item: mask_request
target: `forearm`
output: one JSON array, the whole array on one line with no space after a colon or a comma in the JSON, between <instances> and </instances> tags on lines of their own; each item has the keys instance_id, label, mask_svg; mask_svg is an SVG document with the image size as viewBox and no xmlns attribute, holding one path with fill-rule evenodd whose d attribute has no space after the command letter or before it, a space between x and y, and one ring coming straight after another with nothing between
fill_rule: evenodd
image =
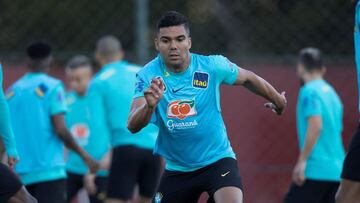
<instances>
[{"instance_id":1,"label":"forearm","mask_svg":"<svg viewBox=\"0 0 360 203\"><path fill-rule=\"evenodd\" d=\"M112 150L109 150L102 158L100 162L100 169L107 170L109 170L111 165L112 154Z\"/></svg>"},{"instance_id":2,"label":"forearm","mask_svg":"<svg viewBox=\"0 0 360 203\"><path fill-rule=\"evenodd\" d=\"M128 120L128 128L131 132L135 133L139 131L147 125L150 121L155 108L154 107L152 108L150 107L145 103L139 107L133 110L130 114Z\"/></svg>"},{"instance_id":3,"label":"forearm","mask_svg":"<svg viewBox=\"0 0 360 203\"><path fill-rule=\"evenodd\" d=\"M321 129L320 127L309 124L306 135L304 146L300 153L299 157L299 161L306 161L311 152L315 145L320 135Z\"/></svg>"},{"instance_id":4,"label":"forearm","mask_svg":"<svg viewBox=\"0 0 360 203\"><path fill-rule=\"evenodd\" d=\"M248 75L249 75L248 79L242 85L254 93L263 97L274 104L278 107L282 108L284 106L283 101L280 95L274 87L265 80L264 79L249 71L248 70Z\"/></svg>"},{"instance_id":5,"label":"forearm","mask_svg":"<svg viewBox=\"0 0 360 203\"><path fill-rule=\"evenodd\" d=\"M60 138L64 143L67 148L73 151L79 155L82 159L84 159L88 158L88 154L77 144L75 140L71 134L68 130L67 128L62 128L57 133Z\"/></svg>"}]
</instances>

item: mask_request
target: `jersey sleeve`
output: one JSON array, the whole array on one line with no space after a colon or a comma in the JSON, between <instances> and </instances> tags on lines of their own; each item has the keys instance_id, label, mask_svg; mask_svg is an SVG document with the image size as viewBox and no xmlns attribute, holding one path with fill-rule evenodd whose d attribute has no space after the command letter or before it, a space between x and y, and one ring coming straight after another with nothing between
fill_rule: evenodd
<instances>
[{"instance_id":1,"label":"jersey sleeve","mask_svg":"<svg viewBox=\"0 0 360 203\"><path fill-rule=\"evenodd\" d=\"M66 113L67 109L67 107L65 99L65 93L64 88L62 84L60 84L50 92L50 113L51 115L55 115L63 113Z\"/></svg>"},{"instance_id":2,"label":"jersey sleeve","mask_svg":"<svg viewBox=\"0 0 360 203\"><path fill-rule=\"evenodd\" d=\"M225 57L220 55L221 56L213 56L215 71L216 76L218 84L224 84L233 85L237 78L238 74L238 66L230 61Z\"/></svg>"},{"instance_id":3,"label":"jersey sleeve","mask_svg":"<svg viewBox=\"0 0 360 203\"><path fill-rule=\"evenodd\" d=\"M11 126L9 109L3 92L2 81L2 68L0 63L0 133L1 137L6 149L8 156L18 159L18 154L17 152L15 139L13 133Z\"/></svg>"},{"instance_id":4,"label":"jersey sleeve","mask_svg":"<svg viewBox=\"0 0 360 203\"><path fill-rule=\"evenodd\" d=\"M315 94L311 92L307 92L306 96L305 94L304 96L301 102L302 102L303 110L305 117L308 118L314 116L321 116L321 106L319 98Z\"/></svg>"}]
</instances>

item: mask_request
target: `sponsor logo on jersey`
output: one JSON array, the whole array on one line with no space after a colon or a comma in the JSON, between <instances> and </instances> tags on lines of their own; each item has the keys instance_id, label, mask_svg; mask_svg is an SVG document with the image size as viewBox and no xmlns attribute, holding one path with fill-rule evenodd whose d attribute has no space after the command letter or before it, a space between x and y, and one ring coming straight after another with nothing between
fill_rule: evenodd
<instances>
[{"instance_id":1,"label":"sponsor logo on jersey","mask_svg":"<svg viewBox=\"0 0 360 203\"><path fill-rule=\"evenodd\" d=\"M89 134L89 129L87 125L83 123L79 123L74 125L71 127L71 132L74 137L80 145L86 145L88 140Z\"/></svg>"},{"instance_id":2,"label":"sponsor logo on jersey","mask_svg":"<svg viewBox=\"0 0 360 203\"><path fill-rule=\"evenodd\" d=\"M197 114L195 107L195 101L193 100L176 100L168 104L167 113L167 117L170 118L177 118L181 120L182 120L188 117L193 116Z\"/></svg>"},{"instance_id":3,"label":"sponsor logo on jersey","mask_svg":"<svg viewBox=\"0 0 360 203\"><path fill-rule=\"evenodd\" d=\"M200 72L196 71L197 72L194 72L192 83L192 86L196 88L206 89L208 86L209 78L209 74L204 72Z\"/></svg>"},{"instance_id":4,"label":"sponsor logo on jersey","mask_svg":"<svg viewBox=\"0 0 360 203\"><path fill-rule=\"evenodd\" d=\"M171 119L169 120L168 120L166 124L167 124L167 127L170 131L177 130L191 129L196 127L197 125L198 127L198 123L197 120L186 122L177 122Z\"/></svg>"}]
</instances>

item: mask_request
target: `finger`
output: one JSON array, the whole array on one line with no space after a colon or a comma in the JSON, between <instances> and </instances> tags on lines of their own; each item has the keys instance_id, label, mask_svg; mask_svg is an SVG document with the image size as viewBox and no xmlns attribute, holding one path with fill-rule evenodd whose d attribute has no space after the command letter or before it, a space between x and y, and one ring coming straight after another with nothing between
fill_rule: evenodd
<instances>
[{"instance_id":1,"label":"finger","mask_svg":"<svg viewBox=\"0 0 360 203\"><path fill-rule=\"evenodd\" d=\"M263 105L267 108L273 108L273 104L271 103L266 103Z\"/></svg>"},{"instance_id":2,"label":"finger","mask_svg":"<svg viewBox=\"0 0 360 203\"><path fill-rule=\"evenodd\" d=\"M159 87L154 85L154 86L149 87L151 88L153 93L156 97L157 98L159 98L161 96L162 92Z\"/></svg>"}]
</instances>

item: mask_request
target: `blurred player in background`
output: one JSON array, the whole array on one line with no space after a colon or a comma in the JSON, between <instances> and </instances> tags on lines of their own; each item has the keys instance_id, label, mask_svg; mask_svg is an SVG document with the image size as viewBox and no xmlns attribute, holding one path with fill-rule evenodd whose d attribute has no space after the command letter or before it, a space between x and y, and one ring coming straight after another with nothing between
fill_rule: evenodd
<instances>
[{"instance_id":1,"label":"blurred player in background","mask_svg":"<svg viewBox=\"0 0 360 203\"><path fill-rule=\"evenodd\" d=\"M0 162L0 202L7 203L35 203L37 202L27 191L19 179L7 166ZM2 82L3 76L1 63L0 65L0 137L0 145L4 144L7 156L8 164L10 168L13 168L19 159L16 147L15 140L11 126L10 122L9 111L7 103L3 91L2 86Z\"/></svg>"},{"instance_id":2,"label":"blurred player in background","mask_svg":"<svg viewBox=\"0 0 360 203\"><path fill-rule=\"evenodd\" d=\"M301 87L297 105L297 122L298 136L300 148L300 154L294 169L292 178L293 182L285 199L285 203L330 203L335 202L335 195L339 185L340 175L345 154L341 135L343 128L342 120L343 118L343 107L340 99L333 87L323 79L325 73L325 69L320 51L315 48L306 48L300 51L297 72L303 86Z\"/></svg>"},{"instance_id":3,"label":"blurred player in background","mask_svg":"<svg viewBox=\"0 0 360 203\"><path fill-rule=\"evenodd\" d=\"M162 177L158 192L153 200L157 203L193 203L197 202L202 192L206 191L210 197L208 202L229 203L242 202L242 183L235 155L228 139L224 122L221 115L220 104L220 85L223 84L243 86L272 102L265 105L280 115L286 106L286 100L284 94L279 94L268 82L251 72L238 67L223 56L205 56L194 54L189 51L191 47L191 41L189 25L187 18L178 12L172 11L166 13L158 20L155 45L160 54L143 68L137 75L136 91L129 116L128 127L132 132L137 132L150 123L155 123L159 128L159 135L154 152L166 158L166 170Z\"/></svg>"},{"instance_id":4,"label":"blurred player in background","mask_svg":"<svg viewBox=\"0 0 360 203\"><path fill-rule=\"evenodd\" d=\"M67 92L65 100L68 108L68 111L65 116L66 125L70 129L72 134L79 145L85 149L92 157L100 161L110 149L109 134L107 130L94 133L89 131L89 114L87 104L87 88L92 76L92 66L90 60L85 56L76 56L69 61L66 67L66 77L70 91ZM69 150L66 166L67 172L67 197L69 203L76 196L80 189L84 187L84 178L88 171L89 170L86 164L76 152ZM89 180L91 185L85 185L88 193L89 197L91 203L101 203L105 198L106 194L107 178L108 172L103 170L99 170L96 175L96 179L93 175L88 175L87 178L95 178L95 180Z\"/></svg>"},{"instance_id":5,"label":"blurred player in background","mask_svg":"<svg viewBox=\"0 0 360 203\"><path fill-rule=\"evenodd\" d=\"M92 171L96 171L98 167L98 163L91 158L75 141L65 125L64 116L67 109L65 102L63 85L61 81L51 77L46 74L52 62L52 57L51 48L49 44L42 42L35 42L30 45L27 50L28 60L28 67L30 71L13 84L7 91L7 97L9 105L15 138L21 160L16 166L16 171L30 193L41 203L64 203L66 200L66 177L64 157L64 142L67 147L80 155Z\"/></svg>"},{"instance_id":6,"label":"blurred player in background","mask_svg":"<svg viewBox=\"0 0 360 203\"><path fill-rule=\"evenodd\" d=\"M127 128L127 118L135 88L135 75L140 70L138 66L129 63L123 60L124 53L119 40L112 36L105 36L97 41L95 55L97 61L102 67L100 71L96 74L89 87L89 96L91 119L94 123L90 127L91 131L98 129L109 129L111 134L112 153L112 160L108 186L107 203L118 203L130 201L133 197L135 186L138 185L141 203L150 202L154 194L159 180L161 168L161 161L159 156L154 156L152 152L158 132L157 126L151 124L137 134L132 134Z\"/></svg>"},{"instance_id":7,"label":"blurred player in background","mask_svg":"<svg viewBox=\"0 0 360 203\"><path fill-rule=\"evenodd\" d=\"M340 186L337 195L337 203L360 203L360 123L358 128L351 140L345 160L341 177L342 178ZM355 13L355 24L354 37L356 60L357 73L358 87L359 91L358 93L360 98L360 1L354 1L356 6ZM360 111L360 99L359 101L359 113Z\"/></svg>"}]
</instances>

